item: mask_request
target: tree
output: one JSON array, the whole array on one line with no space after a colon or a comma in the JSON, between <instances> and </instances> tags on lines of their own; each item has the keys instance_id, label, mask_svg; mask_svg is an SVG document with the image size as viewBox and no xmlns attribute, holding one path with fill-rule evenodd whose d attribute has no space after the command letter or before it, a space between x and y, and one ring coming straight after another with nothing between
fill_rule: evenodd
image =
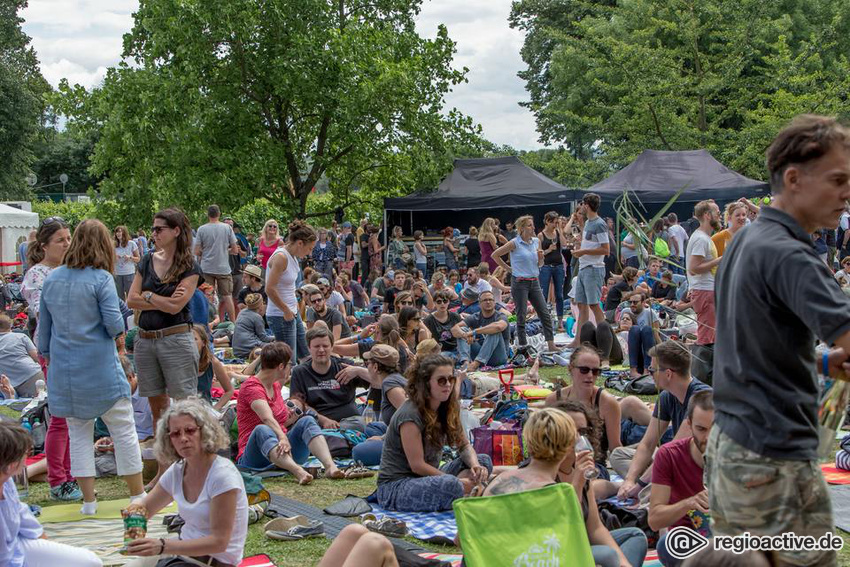
<instances>
[{"instance_id":1,"label":"tree","mask_svg":"<svg viewBox=\"0 0 850 567\"><path fill-rule=\"evenodd\" d=\"M564 143L579 159L598 159L610 167L622 167L645 149L676 150L707 148L720 160L748 175L763 177L763 153L778 129L798 113L844 114L850 85L846 53L850 47L850 23L845 4L838 0L817 0L810 2L747 0L624 0L611 7L604 2L561 2L572 12L582 14L567 26L553 27L553 14L541 8L545 3L528 0L514 4L527 35L523 55L528 66L525 75L539 130L547 141Z\"/></svg>"},{"instance_id":2,"label":"tree","mask_svg":"<svg viewBox=\"0 0 850 567\"><path fill-rule=\"evenodd\" d=\"M451 68L455 46L442 26L431 41L417 36L413 24L422 0L187 0L141 0L132 32L125 36L123 64L109 70L102 88L90 92L63 83L57 103L73 128L100 133L93 159L92 173L104 176L99 190L107 197L120 197L123 207L147 214L159 204L176 203L194 211L213 201L231 210L260 197L299 216L307 216L307 199L316 183L325 177L339 207L378 195L404 193L421 186L433 186L451 166L449 147L478 131L469 118L443 109L445 93L464 79L465 71Z\"/></svg>"},{"instance_id":3,"label":"tree","mask_svg":"<svg viewBox=\"0 0 850 567\"><path fill-rule=\"evenodd\" d=\"M58 193L60 188L56 185L60 182L60 176L63 172L68 175L68 181L65 187L66 193L85 193L96 188L99 179L90 174L91 157L94 150L96 139L93 135L81 136L67 130L59 131L51 127L45 128L34 148L35 160L31 165L32 171L36 174L39 186L52 185L44 191L51 193Z\"/></svg>"},{"instance_id":4,"label":"tree","mask_svg":"<svg viewBox=\"0 0 850 567\"><path fill-rule=\"evenodd\" d=\"M43 96L51 89L39 71L37 56L29 44L30 38L21 31L22 20L17 13L28 5L26 0L0 0L0 198L7 199L27 198L30 193L24 181L34 157L33 152L40 130L40 126L45 110Z\"/></svg>"}]
</instances>

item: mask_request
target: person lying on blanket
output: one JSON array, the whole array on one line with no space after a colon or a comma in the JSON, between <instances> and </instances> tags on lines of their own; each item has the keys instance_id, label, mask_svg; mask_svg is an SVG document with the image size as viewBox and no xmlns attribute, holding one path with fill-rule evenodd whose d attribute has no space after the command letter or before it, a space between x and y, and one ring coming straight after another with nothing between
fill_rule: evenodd
<instances>
[{"instance_id":1,"label":"person lying on blanket","mask_svg":"<svg viewBox=\"0 0 850 567\"><path fill-rule=\"evenodd\" d=\"M0 419L0 565L12 567L21 567L25 565L59 565L71 567L96 567L102 565L102 561L91 551L47 540L42 527L32 513L28 505L20 501L13 477L24 470L26 459L32 448L32 439L29 432L18 424Z\"/></svg>"},{"instance_id":2,"label":"person lying on blanket","mask_svg":"<svg viewBox=\"0 0 850 567\"><path fill-rule=\"evenodd\" d=\"M229 447L229 438L210 410L208 404L197 398L176 401L165 411L157 425L154 449L159 462L172 463L149 494L129 506L128 510L144 509L149 520L173 501L177 502L178 513L185 522L178 538L142 538L130 541L127 554L140 557L128 563L126 567L155 567L162 559L173 560L175 565L202 563L222 567L234 567L241 562L247 534L248 520L248 501L241 475L229 459L219 456L217 452Z\"/></svg>"},{"instance_id":3,"label":"person lying on blanket","mask_svg":"<svg viewBox=\"0 0 850 567\"><path fill-rule=\"evenodd\" d=\"M591 451L583 451L576 455L577 425L569 414L557 408L546 408L533 413L523 428L523 440L531 458L527 467L503 473L494 479L483 493L488 496L526 491L544 487L559 482L570 482L578 495L595 564L602 567L627 567L642 564L647 551L647 540L642 531L636 528L625 528L609 532L601 521L591 485L584 473L595 468Z\"/></svg>"},{"instance_id":4,"label":"person lying on blanket","mask_svg":"<svg viewBox=\"0 0 850 567\"><path fill-rule=\"evenodd\" d=\"M476 454L461 426L460 410L453 359L439 355L429 355L422 360L408 378L407 392L409 399L393 414L384 441L377 491L378 505L387 510L432 512L451 509L453 501L471 492L472 488L486 480L492 471L492 463L489 456ZM439 468L442 450L446 444L459 449L460 457Z\"/></svg>"},{"instance_id":5,"label":"person lying on blanket","mask_svg":"<svg viewBox=\"0 0 850 567\"><path fill-rule=\"evenodd\" d=\"M327 444L315 417L306 411L302 400L295 398L286 401L281 394L281 385L289 379L292 352L288 345L282 342L275 342L264 345L260 357L260 370L242 384L237 404L237 420L239 428L237 464L242 467L259 470L277 467L292 473L301 485L309 484L314 477L301 467L312 452L325 467L325 476L336 479L346 476L334 463Z\"/></svg>"},{"instance_id":6,"label":"person lying on blanket","mask_svg":"<svg viewBox=\"0 0 850 567\"><path fill-rule=\"evenodd\" d=\"M673 441L659 448L654 458L648 524L655 531L677 526L685 526L695 530L705 537L710 537L708 522L709 506L708 494L703 483L704 456L714 419L713 391L703 390L693 395L688 403L687 420L693 436ZM656 546L661 563L666 567L677 567L684 562L671 555L666 546L667 534L663 534Z\"/></svg>"}]
</instances>

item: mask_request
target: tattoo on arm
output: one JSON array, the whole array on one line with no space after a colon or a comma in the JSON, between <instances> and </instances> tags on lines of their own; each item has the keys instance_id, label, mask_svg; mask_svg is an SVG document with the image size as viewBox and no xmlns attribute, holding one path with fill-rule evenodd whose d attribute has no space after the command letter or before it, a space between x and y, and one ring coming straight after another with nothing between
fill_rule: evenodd
<instances>
[{"instance_id":1,"label":"tattoo on arm","mask_svg":"<svg viewBox=\"0 0 850 567\"><path fill-rule=\"evenodd\" d=\"M515 476L507 478L497 477L491 484L489 488L490 494L495 495L512 493L525 491L530 489L531 487L527 482L520 478Z\"/></svg>"}]
</instances>

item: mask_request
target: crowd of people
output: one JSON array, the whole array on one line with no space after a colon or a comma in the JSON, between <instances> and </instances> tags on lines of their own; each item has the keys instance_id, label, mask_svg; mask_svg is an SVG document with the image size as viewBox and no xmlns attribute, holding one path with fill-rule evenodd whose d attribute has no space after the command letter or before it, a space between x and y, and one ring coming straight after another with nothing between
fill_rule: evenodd
<instances>
[{"instance_id":1,"label":"crowd of people","mask_svg":"<svg viewBox=\"0 0 850 567\"><path fill-rule=\"evenodd\" d=\"M548 211L539 230L530 214L504 224L490 217L460 240L458 230L445 226L429 248L422 230L406 240L401 227L379 227L366 220L317 229L298 219L284 227L272 218L255 239L213 205L195 231L183 211L169 207L155 214L149 236L88 218L72 229L61 217L44 218L25 248L26 268L22 285L30 325L16 333L10 318L0 314L0 390L6 398L38 396L46 384L50 420L43 445L51 500L81 503L80 514L97 514L96 482L103 452L112 455L112 473L124 478L132 507L152 517L174 500L184 524L180 538L134 540L128 546L134 565L200 563L233 566L243 558L248 526L248 503L240 471L285 470L302 486L314 482L316 470L304 467L312 455L330 480L360 478L378 466L375 500L385 510L422 513L449 510L459 498L517 493L560 483L573 487L594 560L600 566L640 566L652 542L664 566L683 564L670 550L665 531L681 525L714 535L797 533L818 536L833 530L829 496L816 463L818 380L850 370L850 298L845 254L850 237L850 132L830 118L803 116L779 134L767 154L774 201L761 209L744 198L721 208L712 200L695 203L693 217L681 225L673 212L639 233L614 234L614 222L600 217L601 197L587 192L570 216ZM497 393L500 381L480 371L534 363L526 378L536 383L542 359L563 365L569 376L530 414L521 431L528 458L517 467L494 467L491 455L476 452L461 418L461 402ZM33 445L32 434L17 423L0 422L0 564L99 565L95 554L46 540L35 516L18 498L14 481ZM319 565L396 565L389 542L357 526L343 530ZM648 379L661 393L652 407L636 396L618 397L600 385L599 377L622 364L633 381ZM729 556L726 564L835 564L834 550ZM603 510L611 498L645 510L645 529L618 527ZM349 432L357 465L341 469L333 457L328 432ZM142 445L153 443L157 473L144 485ZM232 460L230 431L221 425L229 407L237 425ZM834 249L822 253L816 242L832 230ZM850 452L841 449L836 466L847 468ZM45 467L32 464L33 478Z\"/></svg>"}]
</instances>

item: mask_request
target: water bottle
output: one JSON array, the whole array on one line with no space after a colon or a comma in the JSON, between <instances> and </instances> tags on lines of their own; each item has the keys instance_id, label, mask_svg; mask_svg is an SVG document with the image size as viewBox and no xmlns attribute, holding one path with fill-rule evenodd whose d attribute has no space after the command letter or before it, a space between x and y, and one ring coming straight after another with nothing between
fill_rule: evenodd
<instances>
[{"instance_id":1,"label":"water bottle","mask_svg":"<svg viewBox=\"0 0 850 567\"><path fill-rule=\"evenodd\" d=\"M18 473L13 476L15 484L20 500L26 500L28 497L28 482L26 466L24 466Z\"/></svg>"},{"instance_id":2,"label":"water bottle","mask_svg":"<svg viewBox=\"0 0 850 567\"><path fill-rule=\"evenodd\" d=\"M374 400L367 400L367 407L364 413L364 422L367 424L377 421L377 416L374 407Z\"/></svg>"},{"instance_id":3,"label":"water bottle","mask_svg":"<svg viewBox=\"0 0 850 567\"><path fill-rule=\"evenodd\" d=\"M43 399L47 394L47 390L45 380L39 379L36 383L36 389L37 393L36 397L39 399Z\"/></svg>"},{"instance_id":4,"label":"water bottle","mask_svg":"<svg viewBox=\"0 0 850 567\"><path fill-rule=\"evenodd\" d=\"M588 439L584 436L580 436L576 442L575 449L576 453L584 451L590 451L592 457L593 455L593 448ZM587 480L591 480L596 479L599 475L599 471L595 468L584 471L584 478Z\"/></svg>"}]
</instances>

